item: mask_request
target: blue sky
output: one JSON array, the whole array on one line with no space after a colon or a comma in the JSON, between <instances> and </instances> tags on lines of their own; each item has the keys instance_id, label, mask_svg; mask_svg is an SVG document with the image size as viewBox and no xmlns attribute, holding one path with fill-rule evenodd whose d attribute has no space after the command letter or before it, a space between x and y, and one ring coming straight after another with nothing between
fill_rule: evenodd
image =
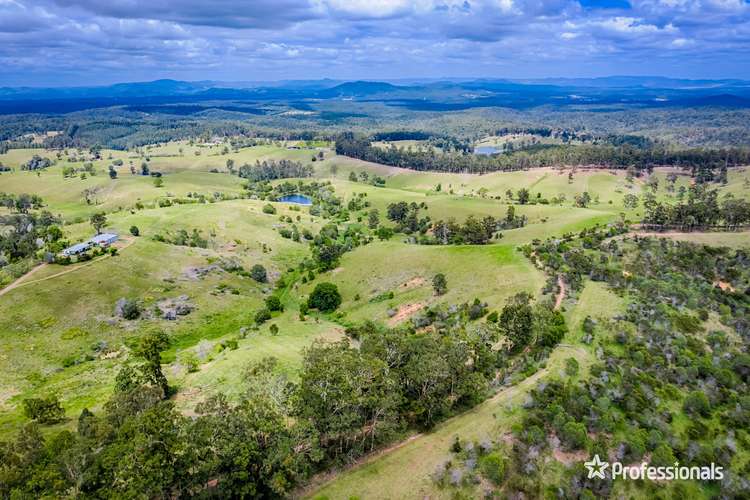
<instances>
[{"instance_id":1,"label":"blue sky","mask_svg":"<svg viewBox=\"0 0 750 500\"><path fill-rule=\"evenodd\" d=\"M256 81L288 79L378 79L460 77L523 78L623 75L654 75L693 78L750 78L750 3L746 0L248 0L0 0L0 85L64 86L171 78L189 80Z\"/></svg>"}]
</instances>

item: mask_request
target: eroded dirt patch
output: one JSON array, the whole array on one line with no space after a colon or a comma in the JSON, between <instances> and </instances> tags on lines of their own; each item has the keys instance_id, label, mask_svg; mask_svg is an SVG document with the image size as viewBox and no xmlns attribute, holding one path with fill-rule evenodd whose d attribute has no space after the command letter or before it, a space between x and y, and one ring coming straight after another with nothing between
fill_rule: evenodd
<instances>
[{"instance_id":1,"label":"eroded dirt patch","mask_svg":"<svg viewBox=\"0 0 750 500\"><path fill-rule=\"evenodd\" d=\"M414 288L420 287L426 284L426 280L422 277L417 276L407 281L400 285L401 290L406 290Z\"/></svg>"},{"instance_id":2,"label":"eroded dirt patch","mask_svg":"<svg viewBox=\"0 0 750 500\"><path fill-rule=\"evenodd\" d=\"M396 314L391 317L388 321L389 325L393 326L408 318L412 315L420 310L425 307L424 303L418 302L420 303L407 304L402 306L397 310Z\"/></svg>"}]
</instances>

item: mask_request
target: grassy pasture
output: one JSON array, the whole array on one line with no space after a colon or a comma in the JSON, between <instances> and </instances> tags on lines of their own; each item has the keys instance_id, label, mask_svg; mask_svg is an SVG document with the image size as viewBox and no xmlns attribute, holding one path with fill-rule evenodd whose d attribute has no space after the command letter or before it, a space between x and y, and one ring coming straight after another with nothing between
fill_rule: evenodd
<instances>
[{"instance_id":1,"label":"grassy pasture","mask_svg":"<svg viewBox=\"0 0 750 500\"><path fill-rule=\"evenodd\" d=\"M425 247L390 241L373 243L344 255L340 267L319 278L337 284L343 296L342 309L347 312L347 319L353 321L366 320L389 321L387 310L418 304L425 307L437 303L453 304L471 300L476 297L487 301L492 309L501 306L509 295L523 290L535 293L542 287L544 278L523 255L511 246L501 245L447 247L433 246ZM445 273L448 283L448 294L438 297L434 296L431 282L433 276L440 272ZM374 301L376 297L389 292L395 293L393 299ZM300 288L302 292L311 291L313 283Z\"/></svg>"},{"instance_id":2,"label":"grassy pasture","mask_svg":"<svg viewBox=\"0 0 750 500\"><path fill-rule=\"evenodd\" d=\"M167 329L175 340L175 352L167 353L166 361L173 359L177 349L190 348L205 339L217 339L236 334L241 327L252 324L252 316L262 303L265 289L272 287L229 273L213 273L201 280L184 277L186 268L207 265L208 259L223 256L236 256L247 268L261 262L273 278L307 254L307 246L281 237L274 229L279 217L263 214L260 201L240 200L205 205L186 205L111 215L109 229L125 235L132 224L140 228L141 236L114 257L106 257L79 268L76 264L70 266L48 265L34 273L31 279L38 282L13 289L0 298L0 367L5 375L0 382L3 410L11 410L28 394L59 393L71 414L92 403L92 394L108 395L107 388L114 375L114 361L100 359L65 368L65 359L90 355L92 345L102 340L115 350L151 323ZM185 293L196 306L196 311L179 321L141 320L136 322L114 321L112 317L115 302L121 297L141 299L149 307L162 298L175 297ZM152 241L153 234L176 228L200 228L211 243L208 249L190 248ZM71 239L89 237L92 231L86 223L67 227ZM20 418L16 410L0 415L0 428L14 425ZM75 389L74 379L85 378L86 373L97 373L92 382ZM237 289L240 295L216 292L220 284ZM280 214L298 215L284 205L278 204ZM303 334L299 345L310 342L315 333ZM308 216L298 225L317 229ZM298 349L290 342L290 352L298 353Z\"/></svg>"},{"instance_id":3,"label":"grassy pasture","mask_svg":"<svg viewBox=\"0 0 750 500\"><path fill-rule=\"evenodd\" d=\"M309 163L316 150L306 149L290 149L280 146L266 145L244 148L236 153L220 154L224 145L208 147L190 146L186 143L172 143L144 150L144 156L123 151L103 150L101 160L92 160L97 176L63 178L62 173L64 167L72 166L80 169L85 161L71 162L64 156L51 167L43 171L33 172L21 171L20 166L36 154L55 160L57 152L34 149L11 150L0 156L0 163L18 169L14 172L0 174L0 191L16 193L34 193L42 196L52 212L63 216L69 221L87 217L93 213L101 211L110 212L131 208L137 202L151 204L158 199L171 196L184 197L190 192L211 195L216 192L235 195L242 193L243 179L227 174L226 163L228 159L234 160L237 168L243 164L270 159L289 159ZM148 157L150 171L163 172L164 186L157 189L153 184L153 178L140 175L140 164ZM107 170L115 159L123 159L124 165L114 168L118 173L117 179L110 179ZM84 193L85 189L94 190L91 205L86 205ZM132 164L138 173L134 176L130 170ZM194 155L196 151L202 152L199 156Z\"/></svg>"}]
</instances>

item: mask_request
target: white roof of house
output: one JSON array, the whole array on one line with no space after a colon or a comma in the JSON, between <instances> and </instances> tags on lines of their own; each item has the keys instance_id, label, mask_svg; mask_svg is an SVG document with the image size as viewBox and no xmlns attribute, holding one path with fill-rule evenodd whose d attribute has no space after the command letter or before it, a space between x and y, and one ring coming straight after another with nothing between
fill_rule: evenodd
<instances>
[{"instance_id":1,"label":"white roof of house","mask_svg":"<svg viewBox=\"0 0 750 500\"><path fill-rule=\"evenodd\" d=\"M80 243L73 245L69 247L64 250L63 251L64 254L72 254L79 253L79 252L87 250L90 246L88 242L84 242L86 243Z\"/></svg>"}]
</instances>

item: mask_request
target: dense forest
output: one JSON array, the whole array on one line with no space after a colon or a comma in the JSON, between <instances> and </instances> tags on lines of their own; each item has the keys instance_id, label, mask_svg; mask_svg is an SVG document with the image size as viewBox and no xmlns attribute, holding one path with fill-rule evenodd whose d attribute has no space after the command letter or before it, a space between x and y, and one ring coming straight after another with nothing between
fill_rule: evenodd
<instances>
[{"instance_id":1,"label":"dense forest","mask_svg":"<svg viewBox=\"0 0 750 500\"><path fill-rule=\"evenodd\" d=\"M465 172L481 174L496 171L507 171L561 165L586 166L590 165L621 169L632 167L641 170L647 170L657 166L675 166L690 171L699 178L713 179L713 171L729 166L736 166L750 163L750 149L695 149L673 150L662 147L637 147L627 143L620 145L541 145L521 151L488 155L474 155L464 151L440 152L432 148L399 148L393 145L389 148L373 147L369 138L351 133L342 133L335 137L337 154L388 165L422 171Z\"/></svg>"},{"instance_id":2,"label":"dense forest","mask_svg":"<svg viewBox=\"0 0 750 500\"><path fill-rule=\"evenodd\" d=\"M241 138L263 137L284 140L332 139L336 134L349 131L370 136L374 141L427 140L434 146L445 150L470 151L473 143L487 136L509 134L532 134L542 138L553 137L563 142L584 142L598 145L618 147L626 144L643 150L661 143L678 149L701 148L719 149L750 143L750 110L719 107L701 107L645 108L622 106L537 107L523 110L499 107L476 108L442 112L409 110L366 101L348 102L329 100L317 102L284 102L259 104L264 113L244 113L235 101L217 102L215 106L183 106L192 113L173 113L180 106L156 107L145 112L132 107L120 106L57 114L28 114L4 115L0 135L0 152L10 147L86 148L96 145L117 149L129 149L154 143L212 137Z\"/></svg>"}]
</instances>

